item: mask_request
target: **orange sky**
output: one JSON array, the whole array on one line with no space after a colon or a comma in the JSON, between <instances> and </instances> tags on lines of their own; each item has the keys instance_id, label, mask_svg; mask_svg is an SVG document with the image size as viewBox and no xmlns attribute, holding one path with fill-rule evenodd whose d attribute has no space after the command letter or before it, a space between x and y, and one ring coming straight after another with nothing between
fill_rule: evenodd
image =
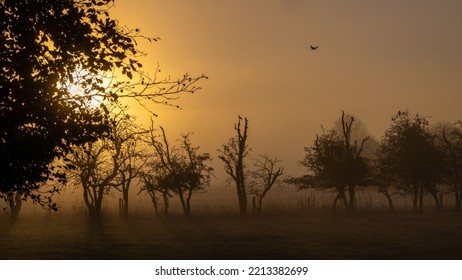
<instances>
[{"instance_id":1,"label":"orange sky","mask_svg":"<svg viewBox=\"0 0 462 280\"><path fill-rule=\"evenodd\" d=\"M141 42L141 48L148 53L146 70L153 69L158 61L164 73L179 77L185 72L198 75L204 73L211 78L201 83L202 91L177 101L182 110L158 107L152 109L160 114L157 123L163 125L172 139L179 137L181 133L194 131L193 144L201 146L202 151L213 153L234 134L233 127L238 115L249 117L249 143L256 154L267 153L282 159L288 175L299 175L303 170L296 163L304 157L303 147L311 144L321 125L330 128L343 110L359 117L373 135L379 138L390 123L390 119L397 111L406 109L430 117L432 123L443 120L452 121L462 117L462 1L456 0L361 1L247 0L219 1L215 0L117 0L112 15L125 25L140 28L145 35L162 37L160 42L149 44ZM317 51L309 51L309 44L320 45ZM215 155L214 164L219 168L221 164Z\"/></svg>"}]
</instances>

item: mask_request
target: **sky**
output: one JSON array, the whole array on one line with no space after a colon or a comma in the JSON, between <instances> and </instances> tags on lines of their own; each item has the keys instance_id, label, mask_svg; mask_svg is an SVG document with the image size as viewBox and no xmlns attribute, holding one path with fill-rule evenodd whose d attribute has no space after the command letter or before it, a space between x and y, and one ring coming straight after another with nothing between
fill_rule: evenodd
<instances>
[{"instance_id":1,"label":"sky","mask_svg":"<svg viewBox=\"0 0 462 280\"><path fill-rule=\"evenodd\" d=\"M221 167L216 150L235 134L234 127L238 114L249 119L249 144L255 154L268 154L281 160L287 175L300 176L304 170L296 163L304 157L304 147L312 144L317 134L322 132L321 126L331 129L343 110L358 117L366 126L370 134L379 140L391 122L391 117L402 109L428 117L431 122L462 120L462 1L454 0L361 1L297 0L234 0L230 1L204 0L117 0L111 16L120 20L121 24L133 28L140 28L143 34L162 38L159 42L151 43L139 41L139 47L147 53L144 64L147 71L154 71L158 62L163 72L177 78L187 72L193 75L205 74L210 78L199 83L203 89L192 95L185 96L177 101L182 110L157 105L151 108L160 116L154 122L163 126L171 139L179 138L181 133L195 132L192 139L194 145L199 145L202 151L212 153L216 168ZM133 108L141 121L148 119L148 113ZM320 46L316 51L310 50L309 45Z\"/></svg>"}]
</instances>

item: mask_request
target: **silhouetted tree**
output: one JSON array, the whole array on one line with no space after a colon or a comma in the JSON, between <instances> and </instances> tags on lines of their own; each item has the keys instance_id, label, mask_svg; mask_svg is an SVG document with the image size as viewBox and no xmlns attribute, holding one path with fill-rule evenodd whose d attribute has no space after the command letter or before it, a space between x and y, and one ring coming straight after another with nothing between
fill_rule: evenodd
<instances>
[{"instance_id":1,"label":"silhouetted tree","mask_svg":"<svg viewBox=\"0 0 462 280\"><path fill-rule=\"evenodd\" d=\"M309 173L302 178L307 181L300 185L311 186L323 190L334 189L337 193L334 202L334 211L335 211L338 200L342 200L346 208L350 211L354 211L356 204L356 200L355 196L357 187L366 185L369 169L367 160L363 155L366 142L367 142L370 136L361 136L360 139L353 137L356 132L354 128L355 120L353 116L346 116L343 111L339 123L341 129L324 130L322 134L317 136L312 147L305 147L306 154L304 160L299 163L307 168Z\"/></svg>"},{"instance_id":2,"label":"silhouetted tree","mask_svg":"<svg viewBox=\"0 0 462 280\"><path fill-rule=\"evenodd\" d=\"M392 170L387 162L387 159L382 157L381 152L377 152L378 157L373 162L371 172L371 184L377 188L378 193L382 194L387 198L389 210L394 211L394 206L392 196L395 192L392 189L396 187L397 178L395 174Z\"/></svg>"},{"instance_id":3,"label":"silhouetted tree","mask_svg":"<svg viewBox=\"0 0 462 280\"><path fill-rule=\"evenodd\" d=\"M190 202L193 193L204 191L206 186L208 186L213 175L213 168L207 165L211 160L209 153L198 153L199 148L198 146L194 147L191 143L188 134L182 136L181 147L183 151L184 155L182 162L182 171L185 183L177 192L179 194L185 214L189 215L191 211ZM186 199L182 198L184 192L186 196Z\"/></svg>"},{"instance_id":4,"label":"silhouetted tree","mask_svg":"<svg viewBox=\"0 0 462 280\"><path fill-rule=\"evenodd\" d=\"M51 0L47 1L31 0L0 1L0 90L0 171L0 198L6 199L10 192L19 193L23 199L31 198L36 202L56 210L56 205L49 200L50 196L37 194L36 190L49 180L65 182L64 167L58 163L74 146L87 145L110 131L108 105L115 104L122 96L161 103L167 102L181 92L193 92L198 89L194 84L205 76L192 77L186 74L180 79L158 78L158 70L153 77L142 71L139 58L145 54L136 48L136 40L142 38L152 41L158 39L143 37L138 30L121 26L108 15L114 0ZM114 74L130 79L125 81L115 79ZM74 94L72 88L78 88L82 95ZM101 103L95 106L93 102L96 97Z\"/></svg>"},{"instance_id":5,"label":"silhouetted tree","mask_svg":"<svg viewBox=\"0 0 462 280\"><path fill-rule=\"evenodd\" d=\"M214 169L206 164L211 160L209 153L198 154L199 147L193 147L189 138L189 134L183 135L180 147L175 146L171 147L167 139L164 128L160 126L161 136L157 136L152 125L150 132L150 144L154 149L154 153L153 157L154 161L151 165L155 169L151 171L156 174L148 182L156 185L154 186L149 186L145 184L145 188L148 187L151 189L146 189L150 194L157 212L157 201L154 190L163 193L164 202L164 206L168 205L167 199L170 192L178 196L185 216L191 215L191 198L194 193L202 192L209 183Z\"/></svg>"},{"instance_id":6,"label":"silhouetted tree","mask_svg":"<svg viewBox=\"0 0 462 280\"><path fill-rule=\"evenodd\" d=\"M70 171L73 175L74 182L83 188L83 196L85 204L89 212L90 218L99 219L102 211L102 205L104 196L115 189L123 187L127 188L127 181L126 168L129 160L133 160L132 147L138 132L132 130L131 122L126 115L121 114L115 117L111 122L111 128L109 136L96 142L90 143L77 147L73 148L73 152L68 156L67 160L69 164Z\"/></svg>"},{"instance_id":7,"label":"silhouetted tree","mask_svg":"<svg viewBox=\"0 0 462 280\"><path fill-rule=\"evenodd\" d=\"M435 143L435 137L430 131L428 127L428 122L425 118L418 115L412 116L408 111L400 112L392 118L392 124L386 131L382 139L380 146L380 153L385 167L396 176L398 186L407 193L411 194L414 210L422 211L424 202L424 194L426 190L432 195L436 202L436 208L441 209L441 204L438 193L437 187L437 183L441 180L443 164L443 155L441 151Z\"/></svg>"},{"instance_id":8,"label":"silhouetted tree","mask_svg":"<svg viewBox=\"0 0 462 280\"><path fill-rule=\"evenodd\" d=\"M245 216L247 213L247 196L248 190L246 184L246 167L245 160L249 153L249 149L246 143L248 130L248 122L247 118L242 119L239 115L238 117L238 121L234 128L238 134L234 138L229 139L228 143L222 145L222 149L218 150L220 154L219 157L224 163L225 167L225 171L231 178L235 182L239 205L239 209L241 216ZM241 126L243 121L245 126Z\"/></svg>"},{"instance_id":9,"label":"silhouetted tree","mask_svg":"<svg viewBox=\"0 0 462 280\"><path fill-rule=\"evenodd\" d=\"M162 184L162 179L164 175L157 173L159 169L154 166L150 167L147 163L146 168L141 172L140 179L142 183L140 190L138 194L145 193L149 195L153 204L155 210L156 216L161 217L165 217L168 215L169 205L169 200L172 196L168 185ZM161 196L162 200L158 197ZM163 210L161 209L163 205Z\"/></svg>"},{"instance_id":10,"label":"silhouetted tree","mask_svg":"<svg viewBox=\"0 0 462 280\"><path fill-rule=\"evenodd\" d=\"M448 185L452 186L452 192L454 192L455 204L456 210L460 211L462 203L462 179L461 175L462 169L462 124L459 120L458 122L441 124L437 127L435 132L437 141L444 153L445 158L446 172L444 180Z\"/></svg>"},{"instance_id":11,"label":"silhouetted tree","mask_svg":"<svg viewBox=\"0 0 462 280\"><path fill-rule=\"evenodd\" d=\"M129 191L135 180L140 177L141 171L145 163L142 159L143 154L140 149L139 145L146 131L137 128L132 122L127 114L125 121L119 123L118 133L117 137L123 139L122 152L121 150L119 161L120 163L117 177L116 178L116 186L122 194L122 198L119 202L120 211L122 216L127 217L129 213Z\"/></svg>"},{"instance_id":12,"label":"silhouetted tree","mask_svg":"<svg viewBox=\"0 0 462 280\"><path fill-rule=\"evenodd\" d=\"M271 158L267 155L260 155L255 161L254 165L257 169L251 172L251 177L255 180L250 185L250 193L255 195L257 199L255 206L257 213L261 213L262 206L263 200L266 195L271 189L276 182L278 182L278 178L283 175L284 168L276 166L281 162L276 158Z\"/></svg>"}]
</instances>

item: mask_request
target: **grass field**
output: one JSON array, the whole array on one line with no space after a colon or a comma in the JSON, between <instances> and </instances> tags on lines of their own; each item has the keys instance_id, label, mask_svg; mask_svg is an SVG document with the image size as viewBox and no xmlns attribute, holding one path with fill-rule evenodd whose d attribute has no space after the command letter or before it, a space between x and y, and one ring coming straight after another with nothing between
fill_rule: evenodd
<instances>
[{"instance_id":1,"label":"grass field","mask_svg":"<svg viewBox=\"0 0 462 280\"><path fill-rule=\"evenodd\" d=\"M409 212L390 213L386 212L360 212L352 217L342 213L334 216L329 212L318 211L309 213L286 212L271 215L251 216L245 219L229 214L186 218L176 217L163 221L150 217L135 217L126 221L117 217L104 219L99 223L91 222L80 216L53 216L37 218L27 217L14 221L4 217L0 219L0 259L7 259L319 259L323 260L334 259L462 259L462 214L451 212L436 213L432 212L420 214Z\"/></svg>"}]
</instances>

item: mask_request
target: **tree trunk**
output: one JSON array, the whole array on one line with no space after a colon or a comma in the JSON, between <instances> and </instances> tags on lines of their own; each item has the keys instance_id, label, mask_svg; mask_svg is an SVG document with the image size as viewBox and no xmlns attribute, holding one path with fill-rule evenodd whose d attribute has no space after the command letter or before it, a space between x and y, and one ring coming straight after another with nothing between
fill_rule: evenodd
<instances>
[{"instance_id":1,"label":"tree trunk","mask_svg":"<svg viewBox=\"0 0 462 280\"><path fill-rule=\"evenodd\" d=\"M16 219L20 218L19 217L19 215L22 205L22 195L19 193L10 193L8 196L8 202L10 210L10 214L11 218Z\"/></svg>"},{"instance_id":2,"label":"tree trunk","mask_svg":"<svg viewBox=\"0 0 462 280\"><path fill-rule=\"evenodd\" d=\"M350 186L348 187L349 201L349 207L347 208L349 212L355 212L356 205L355 192L355 186Z\"/></svg>"},{"instance_id":3,"label":"tree trunk","mask_svg":"<svg viewBox=\"0 0 462 280\"><path fill-rule=\"evenodd\" d=\"M156 197L155 192L155 191L148 191L149 194L154 207L155 213L157 217L161 217L159 209L159 199Z\"/></svg>"},{"instance_id":4,"label":"tree trunk","mask_svg":"<svg viewBox=\"0 0 462 280\"><path fill-rule=\"evenodd\" d=\"M168 215L169 203L169 199L167 193L164 192L163 194L164 208L164 217L167 217Z\"/></svg>"},{"instance_id":5,"label":"tree trunk","mask_svg":"<svg viewBox=\"0 0 462 280\"><path fill-rule=\"evenodd\" d=\"M386 193L383 194L386 196L386 197L388 201L389 210L392 212L394 212L394 206L391 196L387 191Z\"/></svg>"},{"instance_id":6,"label":"tree trunk","mask_svg":"<svg viewBox=\"0 0 462 280\"><path fill-rule=\"evenodd\" d=\"M123 199L122 212L122 216L126 218L127 216L128 218L129 210L129 204L128 206L129 198L129 192L128 188L124 188L122 191Z\"/></svg>"},{"instance_id":7,"label":"tree trunk","mask_svg":"<svg viewBox=\"0 0 462 280\"><path fill-rule=\"evenodd\" d=\"M418 209L418 204L419 190L418 192L419 188L418 186L415 182L412 187L411 198L412 198L413 208L413 209L416 213Z\"/></svg>"},{"instance_id":8,"label":"tree trunk","mask_svg":"<svg viewBox=\"0 0 462 280\"><path fill-rule=\"evenodd\" d=\"M190 212L188 208L186 198L185 200L184 195L182 191L179 191L178 194L181 204L184 216L189 216L190 214Z\"/></svg>"},{"instance_id":9,"label":"tree trunk","mask_svg":"<svg viewBox=\"0 0 462 280\"><path fill-rule=\"evenodd\" d=\"M461 195L460 182L458 174L455 176L454 183L455 203L455 209L460 212L462 204Z\"/></svg>"},{"instance_id":10,"label":"tree trunk","mask_svg":"<svg viewBox=\"0 0 462 280\"><path fill-rule=\"evenodd\" d=\"M241 216L246 216L247 214L247 194L243 191L240 189L238 190L239 206L239 212Z\"/></svg>"},{"instance_id":11,"label":"tree trunk","mask_svg":"<svg viewBox=\"0 0 462 280\"><path fill-rule=\"evenodd\" d=\"M262 211L261 208L262 210L262 205L264 196L259 196L257 207L257 213L259 213L259 215Z\"/></svg>"},{"instance_id":12,"label":"tree trunk","mask_svg":"<svg viewBox=\"0 0 462 280\"><path fill-rule=\"evenodd\" d=\"M423 206L424 202L423 204L424 192L424 185L425 184L421 183L419 185L419 212L423 212Z\"/></svg>"},{"instance_id":13,"label":"tree trunk","mask_svg":"<svg viewBox=\"0 0 462 280\"><path fill-rule=\"evenodd\" d=\"M437 211L441 211L442 209L442 200L443 198L441 192L438 196L438 193L435 191L431 191L433 192L430 192L435 201L435 204Z\"/></svg>"},{"instance_id":14,"label":"tree trunk","mask_svg":"<svg viewBox=\"0 0 462 280\"><path fill-rule=\"evenodd\" d=\"M336 209L338 200L342 199L343 203L344 201L344 205L347 209L348 205L348 203L346 199L345 194L343 190L339 190L336 197L335 197L333 205L333 211L334 215L336 213Z\"/></svg>"},{"instance_id":15,"label":"tree trunk","mask_svg":"<svg viewBox=\"0 0 462 280\"><path fill-rule=\"evenodd\" d=\"M188 195L186 199L186 216L190 216L191 214L191 201L193 190L191 189L188 190Z\"/></svg>"}]
</instances>

